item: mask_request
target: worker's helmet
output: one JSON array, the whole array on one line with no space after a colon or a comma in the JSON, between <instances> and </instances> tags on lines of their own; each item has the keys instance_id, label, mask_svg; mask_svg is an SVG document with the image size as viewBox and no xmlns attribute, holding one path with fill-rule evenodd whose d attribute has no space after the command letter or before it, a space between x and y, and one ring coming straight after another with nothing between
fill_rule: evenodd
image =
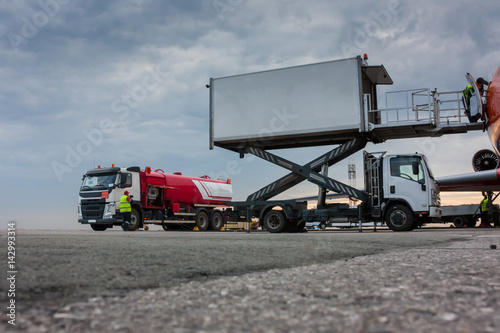
<instances>
[{"instance_id":1,"label":"worker's helmet","mask_svg":"<svg viewBox=\"0 0 500 333\"><path fill-rule=\"evenodd\" d=\"M129 194L129 191L124 191L124 194L127 195Z\"/></svg>"},{"instance_id":2,"label":"worker's helmet","mask_svg":"<svg viewBox=\"0 0 500 333\"><path fill-rule=\"evenodd\" d=\"M485 85L488 85L488 83L484 78L480 77L476 80L477 83Z\"/></svg>"}]
</instances>

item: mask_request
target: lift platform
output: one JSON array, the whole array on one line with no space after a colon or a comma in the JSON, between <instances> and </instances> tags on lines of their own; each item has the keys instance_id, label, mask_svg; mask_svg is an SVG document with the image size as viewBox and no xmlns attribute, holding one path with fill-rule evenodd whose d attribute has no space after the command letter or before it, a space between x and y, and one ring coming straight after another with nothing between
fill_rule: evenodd
<instances>
[{"instance_id":1,"label":"lift platform","mask_svg":"<svg viewBox=\"0 0 500 333\"><path fill-rule=\"evenodd\" d=\"M466 116L461 99L461 91L439 92L435 90L425 89L408 90L391 92L386 93L386 108L378 110L368 110L367 113L372 114L371 119L377 119L369 124L369 135L374 142L382 142L387 140L424 137L438 137L449 134L457 134L486 129L483 122L470 123Z\"/></svg>"}]
</instances>

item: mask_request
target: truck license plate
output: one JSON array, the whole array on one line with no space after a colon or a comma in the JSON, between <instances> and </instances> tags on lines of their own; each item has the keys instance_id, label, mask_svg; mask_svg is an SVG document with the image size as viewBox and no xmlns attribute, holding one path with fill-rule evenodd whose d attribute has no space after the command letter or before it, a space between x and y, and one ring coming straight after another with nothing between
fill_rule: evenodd
<instances>
[{"instance_id":1,"label":"truck license plate","mask_svg":"<svg viewBox=\"0 0 500 333\"><path fill-rule=\"evenodd\" d=\"M95 219L91 219L90 221L89 219L89 223L94 223L97 221Z\"/></svg>"}]
</instances>

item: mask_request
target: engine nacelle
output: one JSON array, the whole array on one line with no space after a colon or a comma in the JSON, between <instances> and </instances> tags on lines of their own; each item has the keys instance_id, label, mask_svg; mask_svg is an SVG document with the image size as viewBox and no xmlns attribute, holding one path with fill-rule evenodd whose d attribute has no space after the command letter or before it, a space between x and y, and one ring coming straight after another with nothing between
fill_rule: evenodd
<instances>
[{"instance_id":1,"label":"engine nacelle","mask_svg":"<svg viewBox=\"0 0 500 333\"><path fill-rule=\"evenodd\" d=\"M472 163L474 171L481 171L495 169L498 167L499 162L499 158L496 153L488 149L484 149L479 151L473 156Z\"/></svg>"}]
</instances>

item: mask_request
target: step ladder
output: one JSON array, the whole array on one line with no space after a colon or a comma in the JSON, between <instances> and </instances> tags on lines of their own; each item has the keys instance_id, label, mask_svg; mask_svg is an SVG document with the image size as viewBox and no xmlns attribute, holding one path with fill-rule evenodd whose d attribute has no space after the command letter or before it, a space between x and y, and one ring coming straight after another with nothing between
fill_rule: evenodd
<instances>
[{"instance_id":1,"label":"step ladder","mask_svg":"<svg viewBox=\"0 0 500 333\"><path fill-rule=\"evenodd\" d=\"M366 153L368 152L364 151L364 159L365 181L365 189L368 194L371 211L372 216L377 217L381 217L381 204L383 195L381 186L382 186L380 170L381 170L381 164L382 158L386 152Z\"/></svg>"}]
</instances>

